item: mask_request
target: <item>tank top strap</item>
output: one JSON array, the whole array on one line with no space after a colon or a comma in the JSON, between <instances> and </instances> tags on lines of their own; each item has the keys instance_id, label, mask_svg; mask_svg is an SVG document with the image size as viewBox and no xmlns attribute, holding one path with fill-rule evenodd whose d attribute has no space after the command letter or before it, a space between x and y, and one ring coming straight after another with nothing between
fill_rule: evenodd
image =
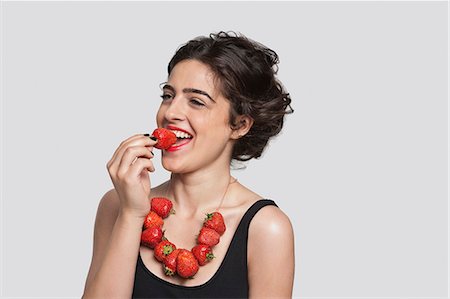
<instances>
[{"instance_id":1,"label":"tank top strap","mask_svg":"<svg viewBox=\"0 0 450 299\"><path fill-rule=\"evenodd\" d=\"M268 205L273 205L278 207L274 201L273 200L265 199L260 199L251 205L242 218L240 225L242 228L246 228L248 229L250 223L253 218L260 209Z\"/></svg>"},{"instance_id":2,"label":"tank top strap","mask_svg":"<svg viewBox=\"0 0 450 299\"><path fill-rule=\"evenodd\" d=\"M240 249L246 252L247 248L247 244L248 234L250 223L253 218L260 209L268 205L273 205L277 207L276 203L272 200L266 199L260 199L251 205L242 217L237 229L231 245L239 246L241 247ZM245 247L246 248L242 248L242 246ZM246 259L245 262L246 265Z\"/></svg>"},{"instance_id":3,"label":"tank top strap","mask_svg":"<svg viewBox=\"0 0 450 299\"><path fill-rule=\"evenodd\" d=\"M247 263L247 249L248 245L247 243L250 223L258 211L262 208L268 205L273 205L278 207L273 200L261 199L251 205L242 217L231 243L223 263L223 270L220 276L223 277L232 276L236 277L237 273L242 273L242 277L240 277L240 284L248 289L247 272L248 274Z\"/></svg>"}]
</instances>

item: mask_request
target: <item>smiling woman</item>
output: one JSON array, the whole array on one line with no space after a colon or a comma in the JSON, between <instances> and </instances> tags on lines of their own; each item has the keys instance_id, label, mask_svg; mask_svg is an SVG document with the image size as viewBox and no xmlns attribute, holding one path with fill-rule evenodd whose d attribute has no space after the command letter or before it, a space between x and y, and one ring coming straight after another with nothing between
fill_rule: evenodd
<instances>
[{"instance_id":1,"label":"smiling woman","mask_svg":"<svg viewBox=\"0 0 450 299\"><path fill-rule=\"evenodd\" d=\"M270 138L281 132L285 115L292 112L289 95L276 78L278 57L275 52L248 38L231 33L220 32L191 40L179 49L168 64L168 80L162 86L162 101L156 117L157 126L172 131L178 140L162 152L162 165L172 174L168 181L156 187L151 186L149 172L154 171L152 150L157 141L141 134L132 136L120 144L107 166L115 188L107 192L100 202L95 225L93 256L86 283L84 298L253 298L266 297L291 298L294 276L294 240L292 226L287 216L271 201L247 188L230 175L230 165L233 160L243 161L260 157ZM267 271L283 264L282 271ZM168 217L170 210L177 212Z\"/></svg>"}]
</instances>

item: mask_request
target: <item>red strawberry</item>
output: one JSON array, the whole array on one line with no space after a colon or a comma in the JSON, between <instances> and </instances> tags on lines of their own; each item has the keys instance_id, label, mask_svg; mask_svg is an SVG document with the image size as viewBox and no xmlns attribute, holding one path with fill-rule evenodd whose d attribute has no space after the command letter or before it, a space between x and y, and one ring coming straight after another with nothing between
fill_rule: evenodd
<instances>
[{"instance_id":1,"label":"red strawberry","mask_svg":"<svg viewBox=\"0 0 450 299\"><path fill-rule=\"evenodd\" d=\"M209 245L199 244L192 248L192 250L191 250L197 260L199 264L199 265L203 266L214 258L211 247L207 246Z\"/></svg>"},{"instance_id":2,"label":"red strawberry","mask_svg":"<svg viewBox=\"0 0 450 299\"><path fill-rule=\"evenodd\" d=\"M226 229L223 217L219 212L214 212L212 213L208 213L205 219L203 226L206 227L213 229L221 235L225 232Z\"/></svg>"},{"instance_id":3,"label":"red strawberry","mask_svg":"<svg viewBox=\"0 0 450 299\"><path fill-rule=\"evenodd\" d=\"M174 210L172 209L173 205L171 201L169 199L162 197L155 197L151 199L151 210L157 213L160 217L164 218L168 217L170 213L174 213Z\"/></svg>"},{"instance_id":4,"label":"red strawberry","mask_svg":"<svg viewBox=\"0 0 450 299\"><path fill-rule=\"evenodd\" d=\"M167 129L163 128L158 128L153 131L152 136L156 137L158 141L158 143L153 147L160 149L167 149L173 145L177 140L176 134Z\"/></svg>"},{"instance_id":5,"label":"red strawberry","mask_svg":"<svg viewBox=\"0 0 450 299\"><path fill-rule=\"evenodd\" d=\"M161 262L173 251L177 248L176 247L174 244L167 240L164 240L159 243L158 243L154 249L154 255L157 260Z\"/></svg>"},{"instance_id":6,"label":"red strawberry","mask_svg":"<svg viewBox=\"0 0 450 299\"><path fill-rule=\"evenodd\" d=\"M184 278L191 278L197 273L199 269L199 265L195 257L191 251L185 249L181 249L177 257L176 263L178 275Z\"/></svg>"},{"instance_id":7,"label":"red strawberry","mask_svg":"<svg viewBox=\"0 0 450 299\"><path fill-rule=\"evenodd\" d=\"M220 239L220 234L213 229L204 227L200 230L197 240L199 244L204 244L209 246L212 247L219 243Z\"/></svg>"},{"instance_id":8,"label":"red strawberry","mask_svg":"<svg viewBox=\"0 0 450 299\"><path fill-rule=\"evenodd\" d=\"M163 234L161 227L157 226L152 226L142 232L141 237L141 245L154 249L157 244L161 242Z\"/></svg>"},{"instance_id":9,"label":"red strawberry","mask_svg":"<svg viewBox=\"0 0 450 299\"><path fill-rule=\"evenodd\" d=\"M170 253L164 260L164 273L169 276L172 276L176 274L176 268L177 262L176 264L178 253L179 255L180 249L176 249Z\"/></svg>"},{"instance_id":10,"label":"red strawberry","mask_svg":"<svg viewBox=\"0 0 450 299\"><path fill-rule=\"evenodd\" d=\"M148 228L153 226L157 226L162 227L164 222L163 223L163 219L156 213L152 211L150 211L143 223L144 230Z\"/></svg>"}]
</instances>

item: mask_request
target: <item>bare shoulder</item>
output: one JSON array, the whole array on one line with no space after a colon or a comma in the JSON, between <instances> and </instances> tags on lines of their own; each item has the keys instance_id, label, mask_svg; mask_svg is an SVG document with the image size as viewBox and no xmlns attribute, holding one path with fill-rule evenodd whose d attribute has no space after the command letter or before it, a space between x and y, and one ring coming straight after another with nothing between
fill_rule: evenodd
<instances>
[{"instance_id":1,"label":"bare shoulder","mask_svg":"<svg viewBox=\"0 0 450 299\"><path fill-rule=\"evenodd\" d=\"M292 226L288 217L279 207L272 205L267 205L260 209L255 215L250 224L249 231L249 241L258 237L267 238L285 236L292 236ZM236 187L238 188L235 198L242 198L247 199L237 204L242 207L243 212L251 206L251 205L264 198L264 197L260 195L240 184Z\"/></svg>"},{"instance_id":2,"label":"bare shoulder","mask_svg":"<svg viewBox=\"0 0 450 299\"><path fill-rule=\"evenodd\" d=\"M289 218L281 209L273 205L269 205L262 208L255 215L250 224L249 233L249 242L253 239L260 242L265 241L281 240L286 239L293 238L293 230L292 225Z\"/></svg>"},{"instance_id":3,"label":"bare shoulder","mask_svg":"<svg viewBox=\"0 0 450 299\"><path fill-rule=\"evenodd\" d=\"M291 298L294 278L294 235L292 225L287 215L279 208L275 206L266 206L256 213L250 224L248 239L248 250L247 254L248 260L249 281L250 291L250 298L270 297L287 298ZM266 271L269 269L278 269L281 267L283 271Z\"/></svg>"},{"instance_id":4,"label":"bare shoulder","mask_svg":"<svg viewBox=\"0 0 450 299\"><path fill-rule=\"evenodd\" d=\"M119 201L119 197L116 190L114 188L109 190L103 195L103 196L100 201L99 207L109 209L113 209L118 208L120 202Z\"/></svg>"},{"instance_id":5,"label":"bare shoulder","mask_svg":"<svg viewBox=\"0 0 450 299\"><path fill-rule=\"evenodd\" d=\"M120 204L118 195L115 189L111 189L104 194L100 201L97 212L96 223L104 221L110 222L115 220L117 217L119 209Z\"/></svg>"}]
</instances>

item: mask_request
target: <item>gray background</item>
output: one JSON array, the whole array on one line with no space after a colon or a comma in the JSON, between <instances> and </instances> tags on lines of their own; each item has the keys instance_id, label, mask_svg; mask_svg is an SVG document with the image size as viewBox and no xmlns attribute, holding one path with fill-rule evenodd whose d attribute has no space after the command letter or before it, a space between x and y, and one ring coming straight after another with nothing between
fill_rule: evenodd
<instances>
[{"instance_id":1,"label":"gray background","mask_svg":"<svg viewBox=\"0 0 450 299\"><path fill-rule=\"evenodd\" d=\"M289 116L283 133L273 141L262 159L248 163L246 170L234 171L239 180L266 197L274 199L291 218L296 234L296 272L294 297L427 297L447 297L448 233L447 176L448 80L447 2L214 2L159 3L155 2L4 2L2 14L2 246L2 295L6 297L77 297L81 295L91 256L92 232L97 205L101 197L112 185L105 166L119 143L132 134L147 132L155 127L155 113L160 101L158 84L166 79L166 64L179 45L196 36L220 30L236 30L276 50L281 58L279 77L292 95L295 113ZM158 162L153 184L161 183L168 175ZM270 271L284 271L282 266Z\"/></svg>"}]
</instances>

